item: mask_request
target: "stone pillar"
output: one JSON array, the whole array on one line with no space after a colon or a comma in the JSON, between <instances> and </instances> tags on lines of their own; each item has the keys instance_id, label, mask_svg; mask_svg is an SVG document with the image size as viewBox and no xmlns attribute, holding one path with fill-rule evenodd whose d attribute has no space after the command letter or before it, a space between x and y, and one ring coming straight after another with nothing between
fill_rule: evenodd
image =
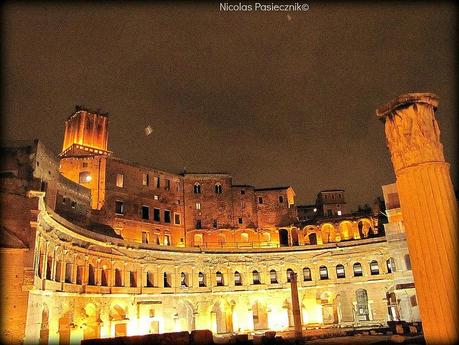
<instances>
[{"instance_id":1,"label":"stone pillar","mask_svg":"<svg viewBox=\"0 0 459 345\"><path fill-rule=\"evenodd\" d=\"M428 344L454 344L458 339L457 314L457 273L456 269L457 231L457 204L449 171L449 164L445 162L442 145L439 138L440 132L434 113L438 105L438 96L428 93L415 93L401 96L376 111L381 120L385 122L385 130L387 142L396 176L396 181L405 228L425 337Z\"/></svg>"},{"instance_id":2,"label":"stone pillar","mask_svg":"<svg viewBox=\"0 0 459 345\"><path fill-rule=\"evenodd\" d=\"M298 339L302 337L302 330L301 313L298 294L297 281L297 273L293 272L290 276L291 291L292 301L292 308L294 325L295 337L296 338Z\"/></svg>"}]
</instances>

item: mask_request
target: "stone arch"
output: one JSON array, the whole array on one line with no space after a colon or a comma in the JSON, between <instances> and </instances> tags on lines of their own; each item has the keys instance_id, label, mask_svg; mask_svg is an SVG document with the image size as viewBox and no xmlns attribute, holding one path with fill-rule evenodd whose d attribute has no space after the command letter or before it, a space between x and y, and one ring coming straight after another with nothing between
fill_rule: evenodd
<instances>
[{"instance_id":1,"label":"stone arch","mask_svg":"<svg viewBox=\"0 0 459 345\"><path fill-rule=\"evenodd\" d=\"M261 302L257 299L252 305L252 311L254 330L264 330L268 329L268 308L266 303Z\"/></svg>"},{"instance_id":2,"label":"stone arch","mask_svg":"<svg viewBox=\"0 0 459 345\"><path fill-rule=\"evenodd\" d=\"M178 303L176 308L177 312L175 316L176 320L176 331L187 331L192 332L195 328L195 310L192 304L187 300L180 300Z\"/></svg>"},{"instance_id":3,"label":"stone arch","mask_svg":"<svg viewBox=\"0 0 459 345\"><path fill-rule=\"evenodd\" d=\"M298 246L299 244L299 238L298 229L294 227L292 228L291 229L291 245L294 246Z\"/></svg>"},{"instance_id":4,"label":"stone arch","mask_svg":"<svg viewBox=\"0 0 459 345\"><path fill-rule=\"evenodd\" d=\"M342 241L343 240L348 240L352 238L353 238L353 226L351 221L346 220L339 223L338 230Z\"/></svg>"},{"instance_id":5,"label":"stone arch","mask_svg":"<svg viewBox=\"0 0 459 345\"><path fill-rule=\"evenodd\" d=\"M289 233L287 229L279 229L279 245L282 246L280 247L289 246L290 243L289 238Z\"/></svg>"},{"instance_id":6,"label":"stone arch","mask_svg":"<svg viewBox=\"0 0 459 345\"><path fill-rule=\"evenodd\" d=\"M370 237L369 235L375 236L374 235L374 227L373 223L370 219L366 218L360 218L357 222L358 231L360 236L360 238L366 238Z\"/></svg>"},{"instance_id":7,"label":"stone arch","mask_svg":"<svg viewBox=\"0 0 459 345\"><path fill-rule=\"evenodd\" d=\"M232 306L228 302L224 301L219 301L214 303L211 312L212 323L214 331L219 334L225 333L229 333L233 331L232 310Z\"/></svg>"},{"instance_id":8,"label":"stone arch","mask_svg":"<svg viewBox=\"0 0 459 345\"><path fill-rule=\"evenodd\" d=\"M334 242L336 242L336 231L334 225L330 223L325 223L321 225L320 230L320 231L322 235L322 239L323 243Z\"/></svg>"},{"instance_id":9,"label":"stone arch","mask_svg":"<svg viewBox=\"0 0 459 345\"><path fill-rule=\"evenodd\" d=\"M116 303L113 303L110 309L109 319L111 320L113 328L113 333L115 337L124 336L128 335L127 334L127 308L123 308L120 304Z\"/></svg>"},{"instance_id":10,"label":"stone arch","mask_svg":"<svg viewBox=\"0 0 459 345\"><path fill-rule=\"evenodd\" d=\"M324 324L334 324L338 322L337 314L337 306L335 302L335 298L334 294L330 291L317 291L317 298L320 303L322 307L322 318Z\"/></svg>"},{"instance_id":11,"label":"stone arch","mask_svg":"<svg viewBox=\"0 0 459 345\"><path fill-rule=\"evenodd\" d=\"M70 345L71 325L73 321L73 315L72 311L68 310L59 318L58 325L59 341L59 345Z\"/></svg>"}]
</instances>

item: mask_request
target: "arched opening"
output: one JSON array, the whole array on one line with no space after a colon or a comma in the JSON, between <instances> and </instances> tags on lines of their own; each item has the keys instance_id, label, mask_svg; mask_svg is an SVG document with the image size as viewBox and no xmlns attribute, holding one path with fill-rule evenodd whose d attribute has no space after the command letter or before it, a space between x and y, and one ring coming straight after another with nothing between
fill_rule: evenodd
<instances>
[{"instance_id":1,"label":"arched opening","mask_svg":"<svg viewBox=\"0 0 459 345\"><path fill-rule=\"evenodd\" d=\"M153 272L149 271L147 271L146 274L146 287L154 287L154 276Z\"/></svg>"},{"instance_id":2,"label":"arched opening","mask_svg":"<svg viewBox=\"0 0 459 345\"><path fill-rule=\"evenodd\" d=\"M110 315L111 319L114 324L114 329L115 337L127 336L127 322L126 313L125 309L116 304L111 308Z\"/></svg>"},{"instance_id":3,"label":"arched opening","mask_svg":"<svg viewBox=\"0 0 459 345\"><path fill-rule=\"evenodd\" d=\"M370 267L371 275L378 275L379 273L379 266L377 261L376 260L372 260L370 263Z\"/></svg>"},{"instance_id":4,"label":"arched opening","mask_svg":"<svg viewBox=\"0 0 459 345\"><path fill-rule=\"evenodd\" d=\"M232 318L232 308L229 304L225 302L221 304L218 302L214 304L211 313L213 329L217 334L228 333L233 331Z\"/></svg>"},{"instance_id":5,"label":"arched opening","mask_svg":"<svg viewBox=\"0 0 459 345\"><path fill-rule=\"evenodd\" d=\"M279 238L280 246L289 246L289 239L288 230L284 229L280 229L279 232Z\"/></svg>"},{"instance_id":6,"label":"arched opening","mask_svg":"<svg viewBox=\"0 0 459 345\"><path fill-rule=\"evenodd\" d=\"M264 304L257 301L252 305L252 309L253 319L254 330L263 330L268 329L268 319L267 306Z\"/></svg>"},{"instance_id":7,"label":"arched opening","mask_svg":"<svg viewBox=\"0 0 459 345\"><path fill-rule=\"evenodd\" d=\"M390 273L396 272L396 267L394 259L391 256L386 262L387 272Z\"/></svg>"},{"instance_id":8,"label":"arched opening","mask_svg":"<svg viewBox=\"0 0 459 345\"><path fill-rule=\"evenodd\" d=\"M186 301L182 301L184 302L179 302L179 304L177 308L177 327L176 331L186 331L190 332L194 330L195 328L195 320L193 308L190 302Z\"/></svg>"},{"instance_id":9,"label":"arched opening","mask_svg":"<svg viewBox=\"0 0 459 345\"><path fill-rule=\"evenodd\" d=\"M235 271L234 276L234 280L235 286L241 286L242 284L241 274L237 271Z\"/></svg>"},{"instance_id":10,"label":"arched opening","mask_svg":"<svg viewBox=\"0 0 459 345\"><path fill-rule=\"evenodd\" d=\"M203 243L203 235L201 234L195 234L194 237L194 246L201 246Z\"/></svg>"},{"instance_id":11,"label":"arched opening","mask_svg":"<svg viewBox=\"0 0 459 345\"><path fill-rule=\"evenodd\" d=\"M122 279L122 273L120 269L118 268L116 268L115 271L115 287L122 287L123 282Z\"/></svg>"},{"instance_id":12,"label":"arched opening","mask_svg":"<svg viewBox=\"0 0 459 345\"><path fill-rule=\"evenodd\" d=\"M91 303L89 303L85 308L85 312L87 316L86 321L86 325L83 329L83 339L90 339L99 338L100 336L100 326L98 314L95 306Z\"/></svg>"},{"instance_id":13,"label":"arched opening","mask_svg":"<svg viewBox=\"0 0 459 345\"><path fill-rule=\"evenodd\" d=\"M101 272L101 286L108 286L108 268L105 266L103 266Z\"/></svg>"},{"instance_id":14,"label":"arched opening","mask_svg":"<svg viewBox=\"0 0 459 345\"><path fill-rule=\"evenodd\" d=\"M59 320L59 345L69 345L70 343L71 326L70 326L72 322L72 313L68 310Z\"/></svg>"},{"instance_id":15,"label":"arched opening","mask_svg":"<svg viewBox=\"0 0 459 345\"><path fill-rule=\"evenodd\" d=\"M303 270L303 281L311 281L312 279L311 275L311 271L310 268L306 267L304 267Z\"/></svg>"},{"instance_id":16,"label":"arched opening","mask_svg":"<svg viewBox=\"0 0 459 345\"><path fill-rule=\"evenodd\" d=\"M180 284L181 288L187 288L189 285L188 278L188 274L184 272L181 272L181 282Z\"/></svg>"},{"instance_id":17,"label":"arched opening","mask_svg":"<svg viewBox=\"0 0 459 345\"><path fill-rule=\"evenodd\" d=\"M336 267L336 272L337 278L345 278L345 269L343 265L342 264L338 264Z\"/></svg>"},{"instance_id":18,"label":"arched opening","mask_svg":"<svg viewBox=\"0 0 459 345\"><path fill-rule=\"evenodd\" d=\"M200 194L201 192L201 186L197 181L194 185L194 190L193 188L194 194Z\"/></svg>"},{"instance_id":19,"label":"arched opening","mask_svg":"<svg viewBox=\"0 0 459 345\"><path fill-rule=\"evenodd\" d=\"M216 274L216 282L217 286L224 286L223 274L219 271L217 271Z\"/></svg>"},{"instance_id":20,"label":"arched opening","mask_svg":"<svg viewBox=\"0 0 459 345\"><path fill-rule=\"evenodd\" d=\"M394 292L391 292L386 294L388 309L389 320L392 321L399 321L400 319L399 304L398 306L396 295Z\"/></svg>"},{"instance_id":21,"label":"arched opening","mask_svg":"<svg viewBox=\"0 0 459 345\"><path fill-rule=\"evenodd\" d=\"M358 289L356 292L356 308L357 320L360 321L369 321L370 319L368 303L368 298L367 291L364 289Z\"/></svg>"},{"instance_id":22,"label":"arched opening","mask_svg":"<svg viewBox=\"0 0 459 345\"><path fill-rule=\"evenodd\" d=\"M199 272L198 277L199 288L200 287L206 287L205 274L201 272Z\"/></svg>"},{"instance_id":23,"label":"arched opening","mask_svg":"<svg viewBox=\"0 0 459 345\"><path fill-rule=\"evenodd\" d=\"M326 266L320 266L319 271L320 278L321 280L325 280L329 279L328 272L328 270Z\"/></svg>"},{"instance_id":24,"label":"arched opening","mask_svg":"<svg viewBox=\"0 0 459 345\"><path fill-rule=\"evenodd\" d=\"M95 273L94 266L91 264L89 264L88 275L88 285L95 285Z\"/></svg>"},{"instance_id":25,"label":"arched opening","mask_svg":"<svg viewBox=\"0 0 459 345\"><path fill-rule=\"evenodd\" d=\"M292 277L294 272L291 268L288 268L286 272L287 280L287 282L291 282Z\"/></svg>"},{"instance_id":26,"label":"arched opening","mask_svg":"<svg viewBox=\"0 0 459 345\"><path fill-rule=\"evenodd\" d=\"M315 233L310 233L308 236L309 240L309 244L313 245L317 245L317 234Z\"/></svg>"}]
</instances>

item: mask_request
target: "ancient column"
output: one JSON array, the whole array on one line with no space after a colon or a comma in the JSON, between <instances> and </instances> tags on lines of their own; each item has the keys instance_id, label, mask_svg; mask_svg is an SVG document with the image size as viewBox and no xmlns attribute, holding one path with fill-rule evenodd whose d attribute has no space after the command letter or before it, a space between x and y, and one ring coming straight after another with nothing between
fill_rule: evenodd
<instances>
[{"instance_id":1,"label":"ancient column","mask_svg":"<svg viewBox=\"0 0 459 345\"><path fill-rule=\"evenodd\" d=\"M413 93L400 96L376 111L378 117L384 122L387 142L396 176L396 182L405 226L408 245L425 338L428 344L454 344L458 339L457 308L457 273L456 269L457 231L457 204L449 171L449 164L445 162L439 129L434 113L438 105L438 96L428 93Z\"/></svg>"},{"instance_id":2,"label":"ancient column","mask_svg":"<svg viewBox=\"0 0 459 345\"><path fill-rule=\"evenodd\" d=\"M295 337L296 339L300 339L302 336L301 310L300 308L299 301L297 283L297 273L291 273L290 278L291 288L292 304L292 308L294 325Z\"/></svg>"}]
</instances>

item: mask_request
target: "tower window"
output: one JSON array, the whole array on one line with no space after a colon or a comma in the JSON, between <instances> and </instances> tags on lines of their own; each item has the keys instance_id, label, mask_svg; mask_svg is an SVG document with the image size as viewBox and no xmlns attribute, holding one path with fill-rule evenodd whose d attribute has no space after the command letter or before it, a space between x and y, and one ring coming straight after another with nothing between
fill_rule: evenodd
<instances>
[{"instance_id":1,"label":"tower window","mask_svg":"<svg viewBox=\"0 0 459 345\"><path fill-rule=\"evenodd\" d=\"M201 186L197 181L194 185L194 190L193 188L194 194L200 194L201 192Z\"/></svg>"},{"instance_id":2,"label":"tower window","mask_svg":"<svg viewBox=\"0 0 459 345\"><path fill-rule=\"evenodd\" d=\"M262 197L258 197L258 202L259 204L263 204L263 198Z\"/></svg>"},{"instance_id":3,"label":"tower window","mask_svg":"<svg viewBox=\"0 0 459 345\"><path fill-rule=\"evenodd\" d=\"M79 183L87 183L91 182L92 178L89 171L82 171L84 172L80 172L79 177Z\"/></svg>"},{"instance_id":4,"label":"tower window","mask_svg":"<svg viewBox=\"0 0 459 345\"><path fill-rule=\"evenodd\" d=\"M243 218L241 217L238 218L238 223L241 224L243 224Z\"/></svg>"},{"instance_id":5,"label":"tower window","mask_svg":"<svg viewBox=\"0 0 459 345\"><path fill-rule=\"evenodd\" d=\"M213 220L213 228L217 228L218 226L217 220Z\"/></svg>"},{"instance_id":6,"label":"tower window","mask_svg":"<svg viewBox=\"0 0 459 345\"><path fill-rule=\"evenodd\" d=\"M283 203L284 201L284 197L283 196L279 196L278 201L279 199L279 203Z\"/></svg>"},{"instance_id":7,"label":"tower window","mask_svg":"<svg viewBox=\"0 0 459 345\"><path fill-rule=\"evenodd\" d=\"M171 180L167 179L165 181L165 188L166 190L170 190L170 181Z\"/></svg>"},{"instance_id":8,"label":"tower window","mask_svg":"<svg viewBox=\"0 0 459 345\"><path fill-rule=\"evenodd\" d=\"M245 195L245 190L241 190L240 193L241 195Z\"/></svg>"},{"instance_id":9,"label":"tower window","mask_svg":"<svg viewBox=\"0 0 459 345\"><path fill-rule=\"evenodd\" d=\"M174 213L174 224L176 225L180 225L181 223L181 215L178 213Z\"/></svg>"},{"instance_id":10,"label":"tower window","mask_svg":"<svg viewBox=\"0 0 459 345\"><path fill-rule=\"evenodd\" d=\"M217 194L221 194L222 192L222 185L220 183L216 183L218 184L215 184L215 193Z\"/></svg>"},{"instance_id":11,"label":"tower window","mask_svg":"<svg viewBox=\"0 0 459 345\"><path fill-rule=\"evenodd\" d=\"M201 229L202 225L201 220L196 220L196 229Z\"/></svg>"},{"instance_id":12,"label":"tower window","mask_svg":"<svg viewBox=\"0 0 459 345\"><path fill-rule=\"evenodd\" d=\"M123 188L124 186L124 175L122 174L117 174L116 179L116 186L120 188Z\"/></svg>"},{"instance_id":13,"label":"tower window","mask_svg":"<svg viewBox=\"0 0 459 345\"><path fill-rule=\"evenodd\" d=\"M196 210L200 210L201 208L201 202L200 204L199 202L195 204L195 206Z\"/></svg>"}]
</instances>

